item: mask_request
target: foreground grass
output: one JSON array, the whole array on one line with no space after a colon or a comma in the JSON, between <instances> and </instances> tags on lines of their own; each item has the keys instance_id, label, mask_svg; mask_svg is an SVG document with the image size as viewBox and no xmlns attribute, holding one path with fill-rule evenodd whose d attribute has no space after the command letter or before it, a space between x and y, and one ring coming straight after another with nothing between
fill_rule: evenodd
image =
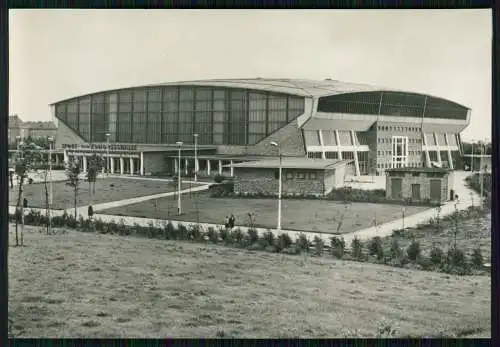
<instances>
[{"instance_id":1,"label":"foreground grass","mask_svg":"<svg viewBox=\"0 0 500 347\"><path fill-rule=\"evenodd\" d=\"M154 180L143 180L111 177L109 178L104 178L96 180L95 193L92 197L93 204L109 202L137 197L176 191L178 186L169 182ZM72 187L68 186L65 182L55 182L53 185L53 209L65 209L73 207L74 192ZM45 208L45 189L43 183L31 184L27 184L24 188L24 195L28 200L30 207L39 208ZM83 206L88 205L90 198L89 184L82 180L77 200L77 206ZM17 199L17 190L11 190L9 196L9 206L15 206ZM188 184L183 184L181 189L186 189L191 186Z\"/></svg>"},{"instance_id":2,"label":"foreground grass","mask_svg":"<svg viewBox=\"0 0 500 347\"><path fill-rule=\"evenodd\" d=\"M49 236L38 233L38 228L27 227L25 248L11 247L9 254L9 309L15 336L26 337L210 337L220 336L243 337L309 337L376 336L385 321L401 336L409 335L490 336L490 277L458 277L435 273L392 268L368 264L302 256L297 257L239 250L218 246L83 233L70 230L64 234Z\"/></svg>"},{"instance_id":3,"label":"foreground grass","mask_svg":"<svg viewBox=\"0 0 500 347\"><path fill-rule=\"evenodd\" d=\"M208 193L196 193L191 196L184 194L182 201L183 215L177 216L177 197L169 197L156 200L157 207L154 200L139 203L101 211L99 213L126 216L167 219L170 214L174 220L223 224L225 217L234 214L236 221L236 225L249 225L248 215L250 211L254 216L254 226L265 228L275 228L277 215L277 201L273 199L225 198L211 198ZM318 232L336 233L338 224L342 219L342 225L339 233L347 233L373 226L373 220L376 216L379 224L385 223L402 218L400 205L383 204L355 203L346 205L341 202L325 200L303 200L287 199L282 201L282 229ZM430 207L418 206L408 206L404 215L408 216L424 211Z\"/></svg>"}]
</instances>

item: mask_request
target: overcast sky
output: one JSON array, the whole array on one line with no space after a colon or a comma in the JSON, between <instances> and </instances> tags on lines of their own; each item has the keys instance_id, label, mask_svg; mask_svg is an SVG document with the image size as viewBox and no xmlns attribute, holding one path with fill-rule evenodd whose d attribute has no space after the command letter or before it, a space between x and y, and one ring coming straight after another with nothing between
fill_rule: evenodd
<instances>
[{"instance_id":1,"label":"overcast sky","mask_svg":"<svg viewBox=\"0 0 500 347\"><path fill-rule=\"evenodd\" d=\"M324 10L311 11L227 10L223 11L149 10L11 10L9 31L10 83L10 114L19 114L23 120L50 120L49 104L65 98L102 90L160 82L218 78L280 78L333 79L425 93L453 100L472 109L471 125L463 132L463 139L491 138L491 51L492 29L491 10L389 11L373 10L354 11Z\"/></svg>"}]
</instances>

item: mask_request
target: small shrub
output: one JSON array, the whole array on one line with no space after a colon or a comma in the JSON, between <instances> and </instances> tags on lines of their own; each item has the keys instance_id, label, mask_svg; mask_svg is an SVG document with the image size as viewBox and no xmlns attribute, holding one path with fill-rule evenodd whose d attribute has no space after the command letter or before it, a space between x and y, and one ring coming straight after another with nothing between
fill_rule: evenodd
<instances>
[{"instance_id":1,"label":"small shrub","mask_svg":"<svg viewBox=\"0 0 500 347\"><path fill-rule=\"evenodd\" d=\"M266 231L263 235L262 239L265 241L266 245L273 246L275 245L275 238L274 234L270 231Z\"/></svg>"},{"instance_id":2,"label":"small shrub","mask_svg":"<svg viewBox=\"0 0 500 347\"><path fill-rule=\"evenodd\" d=\"M448 250L447 255L447 264L448 264L455 267L462 267L466 265L466 258L465 253L461 250L457 248L453 247L452 247Z\"/></svg>"},{"instance_id":3,"label":"small shrub","mask_svg":"<svg viewBox=\"0 0 500 347\"><path fill-rule=\"evenodd\" d=\"M249 228L247 232L248 233L249 239L250 244L254 244L258 242L259 238L257 230L254 228Z\"/></svg>"},{"instance_id":4,"label":"small shrub","mask_svg":"<svg viewBox=\"0 0 500 347\"><path fill-rule=\"evenodd\" d=\"M276 240L276 244L278 252L282 251L284 249L289 248L292 244L293 243L292 240L288 234L284 233L283 233L279 235Z\"/></svg>"},{"instance_id":5,"label":"small shrub","mask_svg":"<svg viewBox=\"0 0 500 347\"><path fill-rule=\"evenodd\" d=\"M324 247L324 243L323 239L318 236L315 236L313 241L314 247L314 254L318 256L321 256L323 253Z\"/></svg>"},{"instance_id":6,"label":"small shrub","mask_svg":"<svg viewBox=\"0 0 500 347\"><path fill-rule=\"evenodd\" d=\"M189 235L188 228L184 225L181 223L180 222L177 226L177 239L180 240L189 240Z\"/></svg>"},{"instance_id":7,"label":"small shrub","mask_svg":"<svg viewBox=\"0 0 500 347\"><path fill-rule=\"evenodd\" d=\"M96 231L102 231L104 228L104 224L102 220L100 219L96 219L94 222L94 224ZM114 222L111 223L115 224ZM109 224L111 224L110 222Z\"/></svg>"},{"instance_id":8,"label":"small shrub","mask_svg":"<svg viewBox=\"0 0 500 347\"><path fill-rule=\"evenodd\" d=\"M441 264L443 260L444 253L441 248L440 248L435 245L434 245L431 250L430 253L430 260L433 265L441 265Z\"/></svg>"},{"instance_id":9,"label":"small shrub","mask_svg":"<svg viewBox=\"0 0 500 347\"><path fill-rule=\"evenodd\" d=\"M239 246L244 246L243 243L244 234L243 233L241 229L241 228L238 227L232 231L230 237L233 244Z\"/></svg>"},{"instance_id":10,"label":"small shrub","mask_svg":"<svg viewBox=\"0 0 500 347\"><path fill-rule=\"evenodd\" d=\"M218 174L216 174L214 178L214 181L217 183L221 183L226 180L226 177L222 175Z\"/></svg>"},{"instance_id":11,"label":"small shrub","mask_svg":"<svg viewBox=\"0 0 500 347\"><path fill-rule=\"evenodd\" d=\"M220 228L219 230L219 234L220 238L226 245L230 244L231 240L230 239L230 233L229 229L225 228Z\"/></svg>"},{"instance_id":12,"label":"small shrub","mask_svg":"<svg viewBox=\"0 0 500 347\"><path fill-rule=\"evenodd\" d=\"M211 242L215 244L218 243L218 238L219 240L218 234L214 227L209 227L207 233L208 237Z\"/></svg>"},{"instance_id":13,"label":"small shrub","mask_svg":"<svg viewBox=\"0 0 500 347\"><path fill-rule=\"evenodd\" d=\"M176 231L174 225L171 223L173 222L168 221L168 222L164 228L164 235L165 239L170 240L171 240L175 239L176 235Z\"/></svg>"},{"instance_id":14,"label":"small shrub","mask_svg":"<svg viewBox=\"0 0 500 347\"><path fill-rule=\"evenodd\" d=\"M402 259L404 254L403 250L401 248L397 239L394 239L391 244L390 253L392 259Z\"/></svg>"},{"instance_id":15,"label":"small shrub","mask_svg":"<svg viewBox=\"0 0 500 347\"><path fill-rule=\"evenodd\" d=\"M481 249L478 247L474 249L471 257L471 261L472 265L476 268L482 268L484 264L484 259L482 255Z\"/></svg>"},{"instance_id":16,"label":"small shrub","mask_svg":"<svg viewBox=\"0 0 500 347\"><path fill-rule=\"evenodd\" d=\"M345 241L343 237L332 237L330 243L332 255L333 256L339 259L340 259L344 256L345 250Z\"/></svg>"},{"instance_id":17,"label":"small shrub","mask_svg":"<svg viewBox=\"0 0 500 347\"><path fill-rule=\"evenodd\" d=\"M310 250L311 243L304 234L301 233L296 241L296 245L300 252L301 251L309 252Z\"/></svg>"},{"instance_id":18,"label":"small shrub","mask_svg":"<svg viewBox=\"0 0 500 347\"><path fill-rule=\"evenodd\" d=\"M118 224L117 229L119 235L129 235L130 233L130 231L124 223L124 221L125 220L121 219Z\"/></svg>"},{"instance_id":19,"label":"small shrub","mask_svg":"<svg viewBox=\"0 0 500 347\"><path fill-rule=\"evenodd\" d=\"M376 256L378 260L382 260L384 257L384 253L382 243L382 239L378 236L374 236L370 241L369 246L368 244L369 253L370 255L375 256Z\"/></svg>"},{"instance_id":20,"label":"small shrub","mask_svg":"<svg viewBox=\"0 0 500 347\"><path fill-rule=\"evenodd\" d=\"M418 241L414 240L410 243L410 244L407 249L408 258L412 261L416 261L421 255L420 243Z\"/></svg>"},{"instance_id":21,"label":"small shrub","mask_svg":"<svg viewBox=\"0 0 500 347\"><path fill-rule=\"evenodd\" d=\"M417 263L423 270L430 270L433 266L434 265L431 260L430 258L424 257L422 256L418 258Z\"/></svg>"},{"instance_id":22,"label":"small shrub","mask_svg":"<svg viewBox=\"0 0 500 347\"><path fill-rule=\"evenodd\" d=\"M65 226L69 228L76 229L78 226L78 220L73 216L67 216L67 217L65 221Z\"/></svg>"},{"instance_id":23,"label":"small shrub","mask_svg":"<svg viewBox=\"0 0 500 347\"><path fill-rule=\"evenodd\" d=\"M299 248L295 246L291 246L291 247L285 248L280 252L284 254L295 255L300 254L300 250Z\"/></svg>"},{"instance_id":24,"label":"small shrub","mask_svg":"<svg viewBox=\"0 0 500 347\"><path fill-rule=\"evenodd\" d=\"M357 260L362 260L363 258L363 253L361 241L355 236L351 243L351 253L353 258Z\"/></svg>"}]
</instances>

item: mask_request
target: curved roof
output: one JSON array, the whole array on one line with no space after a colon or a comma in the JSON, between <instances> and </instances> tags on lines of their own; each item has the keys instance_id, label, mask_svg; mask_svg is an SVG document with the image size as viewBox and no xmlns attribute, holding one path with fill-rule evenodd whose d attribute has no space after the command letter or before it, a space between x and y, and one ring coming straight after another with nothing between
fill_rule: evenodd
<instances>
[{"instance_id":1,"label":"curved roof","mask_svg":"<svg viewBox=\"0 0 500 347\"><path fill-rule=\"evenodd\" d=\"M173 86L194 86L223 87L249 89L291 94L306 97L318 97L331 96L341 94L361 92L368 92L389 91L425 95L426 94L368 85L345 82L328 79L322 81L318 80L296 79L254 78L252 79L215 79L186 81L162 83L130 87L119 88L105 91L119 90L144 87ZM89 93L84 95L90 95L105 92L104 90L99 92ZM443 98L427 95L434 98L441 99ZM57 102L68 100L73 98L68 98ZM457 104L465 108L469 107Z\"/></svg>"}]
</instances>

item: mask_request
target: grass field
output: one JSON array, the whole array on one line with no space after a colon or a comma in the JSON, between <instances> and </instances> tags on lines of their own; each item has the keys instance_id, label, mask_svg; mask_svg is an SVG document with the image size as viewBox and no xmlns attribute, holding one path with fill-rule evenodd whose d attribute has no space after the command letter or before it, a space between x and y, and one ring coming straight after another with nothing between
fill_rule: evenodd
<instances>
[{"instance_id":1,"label":"grass field","mask_svg":"<svg viewBox=\"0 0 500 347\"><path fill-rule=\"evenodd\" d=\"M233 213L236 219L236 225L248 225L248 213L252 212L254 216L254 226L275 229L277 216L277 201L272 199L218 198L212 198L206 193L196 193L190 199L188 194L184 196L182 204L184 215L176 216L177 206L176 197L170 197L158 199L158 208L154 204L154 200L107 210L100 211L100 213L141 217L167 219L170 211L171 219L194 222L218 223L223 224L225 217ZM379 224L401 218L401 208L397 205L354 203L347 205L337 201L319 200L297 200L282 200L282 229L327 232L336 233L338 223L344 214L343 224L339 233L346 233L373 226L372 222L376 214ZM406 216L429 209L428 207L416 206L406 207Z\"/></svg>"},{"instance_id":2,"label":"grass field","mask_svg":"<svg viewBox=\"0 0 500 347\"><path fill-rule=\"evenodd\" d=\"M491 214L478 218L473 218L460 221L458 225L458 230L456 239L458 248L462 250L469 256L472 254L474 248L480 247L485 262L491 262ZM435 227L430 226L420 229L413 228L406 230L398 236L391 236L383 238L384 246L389 249L393 239L397 239L400 245L406 248L411 243L414 237L419 242L424 255L428 256L434 244L445 252L454 242L454 221L450 222L442 222L443 226L438 232Z\"/></svg>"},{"instance_id":3,"label":"grass field","mask_svg":"<svg viewBox=\"0 0 500 347\"><path fill-rule=\"evenodd\" d=\"M152 337L353 337L376 336L385 323L400 336L469 336L490 337L490 277L458 277L437 273L416 271L339 260L251 252L218 246L82 233L74 231L50 236L38 233L36 228L26 227L25 247L12 247L9 252L9 311L14 337Z\"/></svg>"},{"instance_id":4,"label":"grass field","mask_svg":"<svg viewBox=\"0 0 500 347\"><path fill-rule=\"evenodd\" d=\"M156 180L142 180L111 177L96 180L95 193L92 198L93 204L101 203L132 198L136 197L169 192L177 190L177 186L168 182ZM68 186L65 182L55 182L53 185L53 209L65 209L73 207L74 192L72 187ZM24 188L24 195L28 200L30 207L41 208L45 208L45 188L43 183L31 184L27 184ZM78 206L84 206L89 204L89 184L83 180L80 185L77 203ZM16 206L18 192L17 190L9 190L9 205ZM191 186L188 184L183 184L181 188L185 189Z\"/></svg>"}]
</instances>

